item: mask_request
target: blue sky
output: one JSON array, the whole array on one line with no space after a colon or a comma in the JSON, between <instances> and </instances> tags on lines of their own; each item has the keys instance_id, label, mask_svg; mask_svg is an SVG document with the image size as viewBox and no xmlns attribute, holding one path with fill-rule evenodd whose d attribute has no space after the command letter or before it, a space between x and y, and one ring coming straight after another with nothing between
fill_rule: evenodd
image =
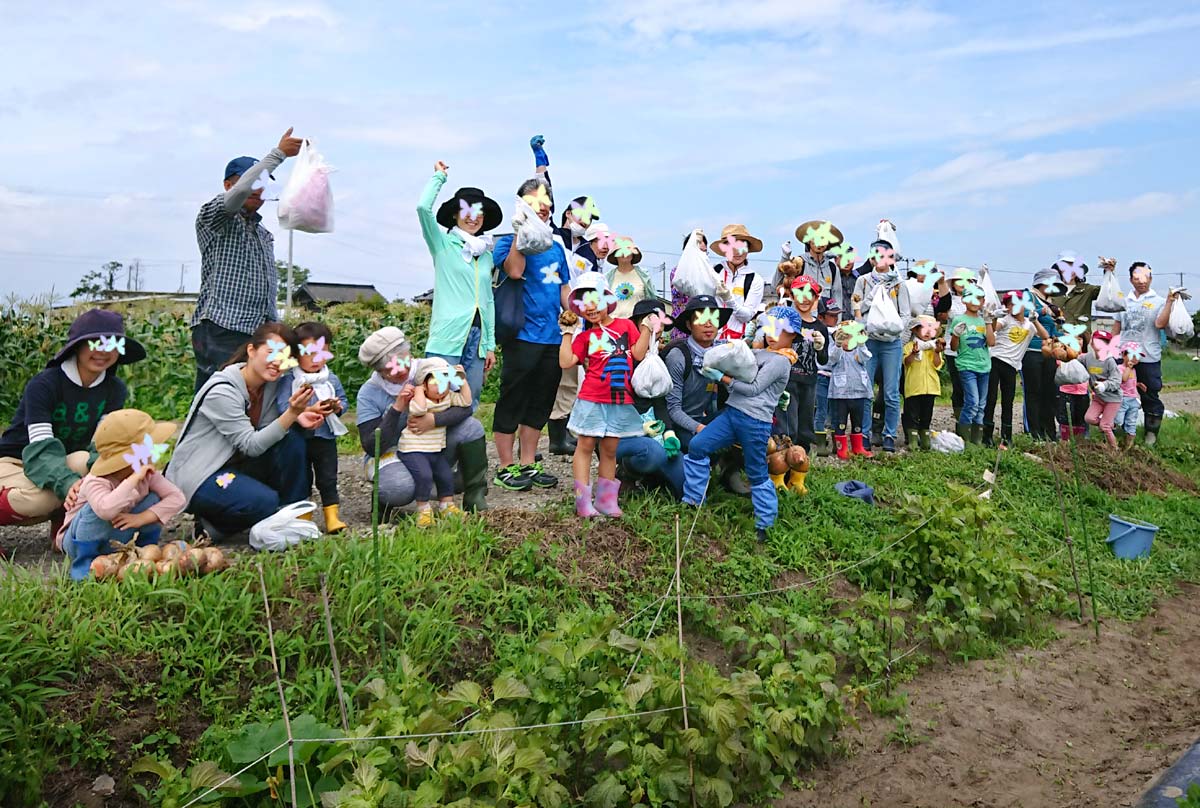
<instances>
[{"instance_id":1,"label":"blue sky","mask_svg":"<svg viewBox=\"0 0 1200 808\"><path fill-rule=\"evenodd\" d=\"M436 159L450 164L450 187L483 186L510 214L514 189L531 171L528 137L544 132L559 195L592 194L612 228L636 238L653 266L674 256L687 229L741 222L766 242L764 272L799 222L829 217L861 248L882 216L897 222L905 255L956 265L991 264L1000 287L1017 284L1064 249L1076 250L1094 267L1097 254L1150 261L1164 285L1183 272L1200 289L1200 272L1182 250L1196 230L1200 185L1196 156L1200 118L1200 70L1194 57L1200 10L1193 3L1137 2L942 3L877 0L621 0L611 3L464 3L436 8L414 4L170 0L137 8L104 0L75 4L2 0L0 9L7 41L0 60L0 274L3 293L68 292L83 273L107 260L143 259L147 289L175 289L183 266L186 288L197 289L200 269L192 222L199 205L219 192L222 167L233 155L264 155L288 126L312 139L335 167L336 233L296 236L296 259L323 281L374 282L389 297L414 295L432 285L431 264L417 230L414 205ZM272 203L265 220L279 234Z\"/></svg>"}]
</instances>

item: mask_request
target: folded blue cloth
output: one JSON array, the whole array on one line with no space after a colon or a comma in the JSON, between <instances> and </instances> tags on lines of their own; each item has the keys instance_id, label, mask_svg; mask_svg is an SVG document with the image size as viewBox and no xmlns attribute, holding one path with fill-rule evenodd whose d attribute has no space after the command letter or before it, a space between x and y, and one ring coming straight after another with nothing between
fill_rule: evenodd
<instances>
[{"instance_id":1,"label":"folded blue cloth","mask_svg":"<svg viewBox=\"0 0 1200 808\"><path fill-rule=\"evenodd\" d=\"M845 496L859 499L871 505L875 505L873 488L863 482L855 480L851 480L835 483L835 489L839 493Z\"/></svg>"}]
</instances>

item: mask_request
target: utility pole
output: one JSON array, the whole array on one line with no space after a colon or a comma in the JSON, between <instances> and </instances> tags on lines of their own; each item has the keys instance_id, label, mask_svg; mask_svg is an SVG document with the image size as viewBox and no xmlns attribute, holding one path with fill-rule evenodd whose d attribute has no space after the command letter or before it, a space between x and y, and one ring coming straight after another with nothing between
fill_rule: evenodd
<instances>
[{"instance_id":1,"label":"utility pole","mask_svg":"<svg viewBox=\"0 0 1200 808\"><path fill-rule=\"evenodd\" d=\"M178 289L178 293L182 293L185 292L185 276L187 263L185 262L181 263L180 276L180 280Z\"/></svg>"}]
</instances>

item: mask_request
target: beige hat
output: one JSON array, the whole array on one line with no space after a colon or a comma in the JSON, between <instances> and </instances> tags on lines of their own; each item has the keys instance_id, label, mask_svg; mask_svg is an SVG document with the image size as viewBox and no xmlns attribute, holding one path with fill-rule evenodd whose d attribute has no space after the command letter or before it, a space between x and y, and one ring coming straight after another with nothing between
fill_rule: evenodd
<instances>
[{"instance_id":1,"label":"beige hat","mask_svg":"<svg viewBox=\"0 0 1200 808\"><path fill-rule=\"evenodd\" d=\"M748 247L748 252L753 253L762 251L762 244L761 240L749 234L745 226L741 224L729 224L724 227L719 238L714 240L709 246L711 250L720 254L718 247L720 243L730 236L732 236L746 243Z\"/></svg>"},{"instance_id":2,"label":"beige hat","mask_svg":"<svg viewBox=\"0 0 1200 808\"><path fill-rule=\"evenodd\" d=\"M796 236L803 244L808 244L810 239L810 235L827 225L832 239L825 246L826 248L837 246L843 243L844 239L843 235L839 229L831 223L823 220L811 220L798 226L795 231Z\"/></svg>"},{"instance_id":3,"label":"beige hat","mask_svg":"<svg viewBox=\"0 0 1200 808\"><path fill-rule=\"evenodd\" d=\"M359 361L366 366L380 371L395 354L411 354L411 346L402 330L393 326L387 326L377 330L368 336L360 348L358 354Z\"/></svg>"},{"instance_id":4,"label":"beige hat","mask_svg":"<svg viewBox=\"0 0 1200 808\"><path fill-rule=\"evenodd\" d=\"M91 468L91 474L104 477L131 465L124 455L135 454L132 447L143 444L148 435L152 444L163 444L175 434L178 425L171 422L157 422L144 412L134 409L124 409L111 412L102 418L94 433L93 441L100 456Z\"/></svg>"}]
</instances>

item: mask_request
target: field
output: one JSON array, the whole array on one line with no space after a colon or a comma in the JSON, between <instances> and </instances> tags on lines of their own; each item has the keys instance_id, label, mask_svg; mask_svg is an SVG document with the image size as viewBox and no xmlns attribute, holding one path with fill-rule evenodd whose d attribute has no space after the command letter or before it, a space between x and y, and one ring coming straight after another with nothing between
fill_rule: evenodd
<instances>
[{"instance_id":1,"label":"field","mask_svg":"<svg viewBox=\"0 0 1200 808\"><path fill-rule=\"evenodd\" d=\"M0 790L2 805L185 805L244 768L204 800L232 806L289 805L294 785L300 805L525 806L723 805L778 800L780 805L1109 804L1136 794L1138 782L1076 783L1051 770L1018 802L978 771L948 767L939 784L923 784L914 775L883 784L887 762L912 749L927 776L945 765L947 738L1015 783L1017 763L989 739L1019 718L1013 699L1000 716L986 709L992 664L1039 658L1035 691L1048 715L1081 692L1095 695L1071 708L1097 728L1118 705L1100 703L1113 675L1133 678L1139 649L1195 616L1170 596L1200 581L1200 441L1194 419L1168 420L1160 449L1113 458L1091 443L1080 447L1077 479L1070 451L1031 447L822 465L810 476L808 497L782 499L780 523L767 546L754 543L748 502L719 493L699 512L642 492L629 497L625 519L580 525L562 493L537 511L505 508L422 532L406 522L312 543L279 556L240 555L234 569L204 579L69 584L59 567L7 567L0 574ZM1104 545L1110 512L1161 525L1150 558L1120 562ZM1180 697L1177 735L1160 735L1162 764L1200 724L1196 703ZM1153 649L1181 687L1195 647L1182 639ZM876 508L836 494L833 483L854 477L876 488ZM104 800L92 791L97 775L112 776L114 794ZM1093 582L1103 638L1095 645L1090 606ZM280 686L296 743L290 760ZM930 787L951 795L935 803L920 801ZM1074 557L1081 583L1082 612L1071 569ZM1130 694L1119 705L1147 712ZM678 524L680 596L675 598ZM1062 540L1069 519L1073 553Z\"/></svg>"}]
</instances>

